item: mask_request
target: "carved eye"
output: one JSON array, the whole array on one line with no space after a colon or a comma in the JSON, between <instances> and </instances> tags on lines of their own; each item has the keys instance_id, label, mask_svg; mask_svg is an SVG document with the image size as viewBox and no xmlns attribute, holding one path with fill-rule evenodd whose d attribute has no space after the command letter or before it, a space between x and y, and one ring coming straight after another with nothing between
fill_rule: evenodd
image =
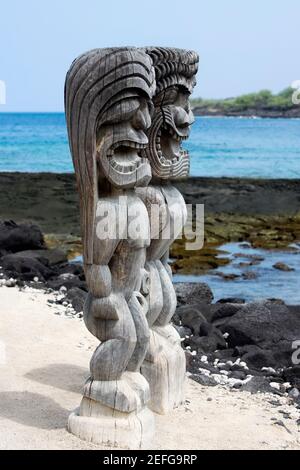
<instances>
[{"instance_id":1,"label":"carved eye","mask_svg":"<svg viewBox=\"0 0 300 470\"><path fill-rule=\"evenodd\" d=\"M140 103L138 99L125 99L120 101L109 108L104 115L101 124L116 124L116 123L128 121L133 118L137 111L140 107Z\"/></svg>"},{"instance_id":2,"label":"carved eye","mask_svg":"<svg viewBox=\"0 0 300 470\"><path fill-rule=\"evenodd\" d=\"M165 105L166 104L171 104L175 103L178 97L179 93L178 88L174 87L170 87L170 88L166 90L163 101Z\"/></svg>"}]
</instances>

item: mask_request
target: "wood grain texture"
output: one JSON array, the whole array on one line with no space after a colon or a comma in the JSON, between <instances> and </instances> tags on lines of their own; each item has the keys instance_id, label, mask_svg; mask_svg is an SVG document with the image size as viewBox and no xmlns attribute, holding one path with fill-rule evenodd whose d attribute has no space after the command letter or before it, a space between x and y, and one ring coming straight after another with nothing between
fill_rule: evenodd
<instances>
[{"instance_id":1,"label":"wood grain texture","mask_svg":"<svg viewBox=\"0 0 300 470\"><path fill-rule=\"evenodd\" d=\"M154 433L153 420L146 404L159 413L165 413L182 402L185 373L185 358L178 335L170 323L176 308L176 299L168 257L169 247L181 231L186 219L186 207L181 194L170 185L170 179L184 177L188 174L189 162L188 153L181 148L182 141L188 137L193 118L188 99L195 83L198 59L195 52L164 48L125 48L96 49L84 54L74 61L67 75L65 89L65 104L70 146L74 164L80 201L80 214L85 272L89 293L84 308L84 320L87 328L100 342L90 361L90 377L85 385L80 408L70 416L68 429L79 437L96 443L139 447ZM152 214L155 207L158 220Z\"/></svg>"},{"instance_id":2,"label":"wood grain texture","mask_svg":"<svg viewBox=\"0 0 300 470\"><path fill-rule=\"evenodd\" d=\"M151 243L147 251L146 268L149 272L150 286L146 297L149 305L147 316L148 323L151 330L149 347L141 371L149 383L151 397L149 406L157 413L167 413L183 402L186 364L184 352L181 346L179 336L171 324L176 307L176 296L172 281L172 276L168 260L169 247L181 232L187 217L185 202L178 190L171 186L171 180L187 177L189 170L189 155L182 147L182 142L188 138L191 125L194 120L189 101L189 97L196 83L195 78L198 66L198 57L195 52L176 49L154 47L145 49L153 61L156 78L156 91L153 100L155 110L148 136L149 142L146 152L151 165L153 180L147 188L138 188L136 191L143 201L148 210L151 234ZM155 204L159 215L159 222L150 216Z\"/></svg>"},{"instance_id":3,"label":"wood grain texture","mask_svg":"<svg viewBox=\"0 0 300 470\"><path fill-rule=\"evenodd\" d=\"M146 406L150 396L149 385L139 371L148 347L150 334L146 318L147 304L140 291L144 280L145 272L146 250L150 242L150 230L147 210L134 190L137 186L145 186L151 180L151 170L148 160L142 153L148 142L146 133L151 123L150 111L155 84L152 60L144 51L133 48L94 49L74 61L66 78L65 101L70 147L72 153L80 200L80 210L84 264L89 293L84 308L84 319L86 327L100 342L90 361L90 377L84 388L84 395L79 411L72 414L69 420L69 430L79 437L97 443L112 443L112 445L139 448L145 440L145 426L149 437L153 433L153 420ZM130 232L129 227L133 225L134 213L138 213L143 230Z\"/></svg>"}]
</instances>

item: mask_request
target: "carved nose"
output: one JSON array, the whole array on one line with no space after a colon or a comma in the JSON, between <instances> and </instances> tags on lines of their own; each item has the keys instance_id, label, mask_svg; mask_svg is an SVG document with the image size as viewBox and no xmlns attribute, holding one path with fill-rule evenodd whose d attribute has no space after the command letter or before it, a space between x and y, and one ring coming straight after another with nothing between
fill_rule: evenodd
<instances>
[{"instance_id":1,"label":"carved nose","mask_svg":"<svg viewBox=\"0 0 300 470\"><path fill-rule=\"evenodd\" d=\"M151 119L150 114L148 109L142 109L144 110L139 109L135 115L134 117L133 124L134 128L138 130L142 130L145 131L150 127L151 123Z\"/></svg>"},{"instance_id":2,"label":"carved nose","mask_svg":"<svg viewBox=\"0 0 300 470\"><path fill-rule=\"evenodd\" d=\"M192 125L194 121L194 116L191 110L188 111L188 112L181 107L176 107L174 115L174 120L177 127L181 127L183 128L188 127Z\"/></svg>"}]
</instances>

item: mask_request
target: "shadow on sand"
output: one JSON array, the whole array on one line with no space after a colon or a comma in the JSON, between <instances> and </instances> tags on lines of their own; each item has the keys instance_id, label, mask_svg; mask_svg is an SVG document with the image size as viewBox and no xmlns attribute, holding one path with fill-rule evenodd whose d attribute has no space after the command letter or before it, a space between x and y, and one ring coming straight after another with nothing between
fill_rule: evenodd
<instances>
[{"instance_id":1,"label":"shadow on sand","mask_svg":"<svg viewBox=\"0 0 300 470\"><path fill-rule=\"evenodd\" d=\"M31 370L24 376L33 381L46 385L61 389L70 392L77 393L81 394L83 385L89 376L89 370L81 367L69 364L50 364L45 367Z\"/></svg>"},{"instance_id":2,"label":"shadow on sand","mask_svg":"<svg viewBox=\"0 0 300 470\"><path fill-rule=\"evenodd\" d=\"M18 391L0 392L0 416L7 419L12 420L18 423L36 428L50 430L65 428L70 411L63 408L53 400L40 394L26 391L22 392Z\"/></svg>"}]
</instances>

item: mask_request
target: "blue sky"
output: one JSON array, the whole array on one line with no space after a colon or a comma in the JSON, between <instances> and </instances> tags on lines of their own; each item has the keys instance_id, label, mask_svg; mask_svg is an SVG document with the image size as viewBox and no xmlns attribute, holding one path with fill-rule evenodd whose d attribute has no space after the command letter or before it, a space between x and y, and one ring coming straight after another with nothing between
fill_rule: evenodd
<instances>
[{"instance_id":1,"label":"blue sky","mask_svg":"<svg viewBox=\"0 0 300 470\"><path fill-rule=\"evenodd\" d=\"M0 111L63 111L63 88L65 74L72 60L81 53L91 48L122 45L156 45L173 46L194 49L199 53L201 59L197 85L194 96L215 97L227 97L266 88L276 92L289 85L292 81L300 79L299 58L300 49L299 34L300 0L95 0L11 0L0 4L0 80L6 81L7 93L7 104L0 106Z\"/></svg>"}]
</instances>

